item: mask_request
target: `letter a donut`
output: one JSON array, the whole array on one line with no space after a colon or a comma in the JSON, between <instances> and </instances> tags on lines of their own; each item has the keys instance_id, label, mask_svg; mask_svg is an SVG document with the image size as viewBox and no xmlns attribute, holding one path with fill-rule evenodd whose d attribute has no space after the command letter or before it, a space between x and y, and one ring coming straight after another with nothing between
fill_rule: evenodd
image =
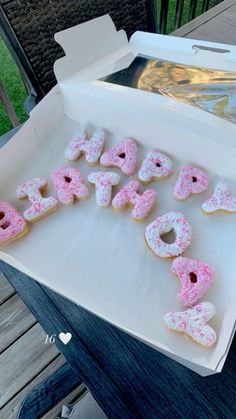
<instances>
[{"instance_id":1,"label":"letter a donut","mask_svg":"<svg viewBox=\"0 0 236 419\"><path fill-rule=\"evenodd\" d=\"M137 146L136 141L131 138L125 138L124 140L112 148L108 150L102 154L100 160L100 164L105 167L118 167L125 175L130 176L134 174L136 162Z\"/></svg>"},{"instance_id":2,"label":"letter a donut","mask_svg":"<svg viewBox=\"0 0 236 419\"><path fill-rule=\"evenodd\" d=\"M199 168L188 165L183 167L182 167L180 171L175 185L173 191L173 196L178 200L184 200L188 198L190 194L199 194L207 190L208 184L208 178L206 173Z\"/></svg>"}]
</instances>

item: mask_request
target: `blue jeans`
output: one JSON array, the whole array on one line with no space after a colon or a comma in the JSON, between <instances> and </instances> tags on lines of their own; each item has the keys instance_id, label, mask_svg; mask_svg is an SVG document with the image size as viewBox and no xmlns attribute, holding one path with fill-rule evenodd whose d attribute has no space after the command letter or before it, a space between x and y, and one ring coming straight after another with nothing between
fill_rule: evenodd
<instances>
[{"instance_id":1,"label":"blue jeans","mask_svg":"<svg viewBox=\"0 0 236 419\"><path fill-rule=\"evenodd\" d=\"M0 261L0 268L41 324L47 334L57 334L62 331L72 332L72 339L66 346L56 337L55 343L73 368L77 370L82 379L109 418L139 418L148 419L164 418L169 419L178 418L182 419L193 418L231 419L236 418L236 339L234 338L227 360L222 373L203 378L134 338L112 326L89 312Z\"/></svg>"}]
</instances>

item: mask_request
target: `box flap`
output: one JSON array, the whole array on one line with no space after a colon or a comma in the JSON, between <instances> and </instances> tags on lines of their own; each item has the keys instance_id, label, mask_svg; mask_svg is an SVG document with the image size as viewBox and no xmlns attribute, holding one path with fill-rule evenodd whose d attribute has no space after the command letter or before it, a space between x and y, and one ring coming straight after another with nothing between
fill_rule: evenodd
<instances>
[{"instance_id":1,"label":"box flap","mask_svg":"<svg viewBox=\"0 0 236 419\"><path fill-rule=\"evenodd\" d=\"M117 31L113 22L109 15L106 15L78 25L62 31L55 34L55 41L60 44L66 55L54 63L54 70L57 80L60 81L66 78L92 63L113 52L117 49L121 48L128 44L126 33L123 30Z\"/></svg>"}]
</instances>

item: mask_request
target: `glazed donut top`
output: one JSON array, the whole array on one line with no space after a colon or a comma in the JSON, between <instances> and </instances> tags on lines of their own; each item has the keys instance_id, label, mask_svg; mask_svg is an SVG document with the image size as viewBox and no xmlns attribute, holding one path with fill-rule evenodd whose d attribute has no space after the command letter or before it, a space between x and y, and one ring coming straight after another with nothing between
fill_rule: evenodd
<instances>
[{"instance_id":1,"label":"glazed donut top","mask_svg":"<svg viewBox=\"0 0 236 419\"><path fill-rule=\"evenodd\" d=\"M89 141L87 138L87 129L82 128L77 130L68 145L65 152L65 157L69 160L73 161L78 159L81 154L85 154L85 158L88 163L93 164L97 163L101 154L105 141L105 132L101 129L97 130Z\"/></svg>"},{"instance_id":2,"label":"glazed donut top","mask_svg":"<svg viewBox=\"0 0 236 419\"><path fill-rule=\"evenodd\" d=\"M157 193L153 190L149 189L143 192L143 194L139 194L138 191L140 186L138 182L134 181L131 181L121 189L112 200L112 207L118 210L123 208L129 204L133 204L132 217L136 220L141 220L147 216L151 210L156 199Z\"/></svg>"},{"instance_id":3,"label":"glazed donut top","mask_svg":"<svg viewBox=\"0 0 236 419\"><path fill-rule=\"evenodd\" d=\"M216 186L213 194L212 197L202 204L202 208L204 212L209 213L211 213L222 210L228 212L236 212L236 197L233 197L231 193L230 187L224 182L219 182Z\"/></svg>"},{"instance_id":4,"label":"glazed donut top","mask_svg":"<svg viewBox=\"0 0 236 419\"><path fill-rule=\"evenodd\" d=\"M14 238L14 237L19 235L24 232L27 227L25 220L18 213L8 202L2 201L0 203L0 244L3 244L8 242Z\"/></svg>"},{"instance_id":5,"label":"glazed donut top","mask_svg":"<svg viewBox=\"0 0 236 419\"><path fill-rule=\"evenodd\" d=\"M52 212L52 210L56 209L58 205L58 201L53 197L42 197L41 191L46 187L47 183L44 177L37 177L32 179L17 187L16 196L20 199L28 197L32 205L24 211L24 218L28 221L33 221L48 213Z\"/></svg>"},{"instance_id":6,"label":"glazed donut top","mask_svg":"<svg viewBox=\"0 0 236 419\"><path fill-rule=\"evenodd\" d=\"M97 205L102 207L106 207L110 204L112 191L112 186L114 186L118 184L120 180L120 176L117 173L113 172L105 172L99 171L101 172L96 172L90 173L88 177L88 181L93 184L95 184L96 196L96 201Z\"/></svg>"},{"instance_id":7,"label":"glazed donut top","mask_svg":"<svg viewBox=\"0 0 236 419\"><path fill-rule=\"evenodd\" d=\"M137 145L135 140L131 138L126 138L118 144L102 154L100 161L101 165L108 167L112 166L120 168L123 173L128 176L133 175L135 170L136 160L137 149Z\"/></svg>"},{"instance_id":8,"label":"glazed donut top","mask_svg":"<svg viewBox=\"0 0 236 419\"><path fill-rule=\"evenodd\" d=\"M33 178L26 182L18 186L16 192L17 198L21 199L24 198L28 197L32 202L42 199L41 191L46 187L47 183L45 178L41 176L42 177L37 177Z\"/></svg>"},{"instance_id":9,"label":"glazed donut top","mask_svg":"<svg viewBox=\"0 0 236 419\"><path fill-rule=\"evenodd\" d=\"M182 213L173 211L156 218L153 222L146 227L145 234L145 238L148 245L153 252L157 255L161 257L171 257L176 256L182 253L191 243L191 239L192 231L190 226L186 218ZM172 229L175 234L175 241L170 244L167 243L162 240L161 236L171 231Z\"/></svg>"},{"instance_id":10,"label":"glazed donut top","mask_svg":"<svg viewBox=\"0 0 236 419\"><path fill-rule=\"evenodd\" d=\"M213 269L207 264L185 257L180 256L175 259L172 264L172 272L176 274L179 278L181 282L181 288L178 294L178 298L183 306L193 306L203 295L209 288L214 280L215 274Z\"/></svg>"},{"instance_id":11,"label":"glazed donut top","mask_svg":"<svg viewBox=\"0 0 236 419\"><path fill-rule=\"evenodd\" d=\"M58 198L60 202L67 205L73 203L75 198L84 199L88 197L89 193L88 189L85 185L82 176L78 168L63 167L53 171L51 175L55 188L57 192Z\"/></svg>"},{"instance_id":12,"label":"glazed donut top","mask_svg":"<svg viewBox=\"0 0 236 419\"><path fill-rule=\"evenodd\" d=\"M191 194L198 194L206 190L208 186L208 179L206 173L200 169L189 165L182 167L179 174L175 185L173 191L173 196L179 200L183 200L187 198Z\"/></svg>"},{"instance_id":13,"label":"glazed donut top","mask_svg":"<svg viewBox=\"0 0 236 419\"><path fill-rule=\"evenodd\" d=\"M200 344L206 347L210 347L215 343L216 339L216 334L213 328L212 328L207 324L210 319L215 315L215 308L213 304L209 302L202 302L196 306L183 312L176 312L172 311L166 314L164 318L164 321L169 328L175 331L179 332L184 333L189 336L195 341Z\"/></svg>"},{"instance_id":14,"label":"glazed donut top","mask_svg":"<svg viewBox=\"0 0 236 419\"><path fill-rule=\"evenodd\" d=\"M144 160L138 173L138 177L140 181L147 183L151 181L153 177L154 178L160 178L168 176L171 173L172 169L172 162L169 157L168 157L164 154L155 150L153 150L149 152Z\"/></svg>"}]
</instances>

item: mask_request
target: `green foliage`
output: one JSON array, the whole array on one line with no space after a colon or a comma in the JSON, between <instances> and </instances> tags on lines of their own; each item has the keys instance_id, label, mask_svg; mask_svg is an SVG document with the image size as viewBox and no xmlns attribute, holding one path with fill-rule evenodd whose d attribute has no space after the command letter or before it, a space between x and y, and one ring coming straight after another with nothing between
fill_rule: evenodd
<instances>
[{"instance_id":1,"label":"green foliage","mask_svg":"<svg viewBox=\"0 0 236 419\"><path fill-rule=\"evenodd\" d=\"M169 0L168 14L167 19L167 34L168 34L174 30L174 24L176 5L176 0ZM183 12L181 22L181 26L182 26L188 22L190 0L185 0L184 3ZM196 17L200 15L201 14L202 6L204 0L198 0L197 2L196 13ZM158 16L160 16L160 10L161 0L157 0ZM216 0L210 0L209 8L213 7Z\"/></svg>"},{"instance_id":2,"label":"green foliage","mask_svg":"<svg viewBox=\"0 0 236 419\"><path fill-rule=\"evenodd\" d=\"M0 80L2 81L17 115L21 123L27 119L27 115L24 110L23 106L24 100L27 94L25 87L18 69L4 42L0 36ZM0 100L0 135L6 132L12 128L12 125L7 116L4 108Z\"/></svg>"}]
</instances>

